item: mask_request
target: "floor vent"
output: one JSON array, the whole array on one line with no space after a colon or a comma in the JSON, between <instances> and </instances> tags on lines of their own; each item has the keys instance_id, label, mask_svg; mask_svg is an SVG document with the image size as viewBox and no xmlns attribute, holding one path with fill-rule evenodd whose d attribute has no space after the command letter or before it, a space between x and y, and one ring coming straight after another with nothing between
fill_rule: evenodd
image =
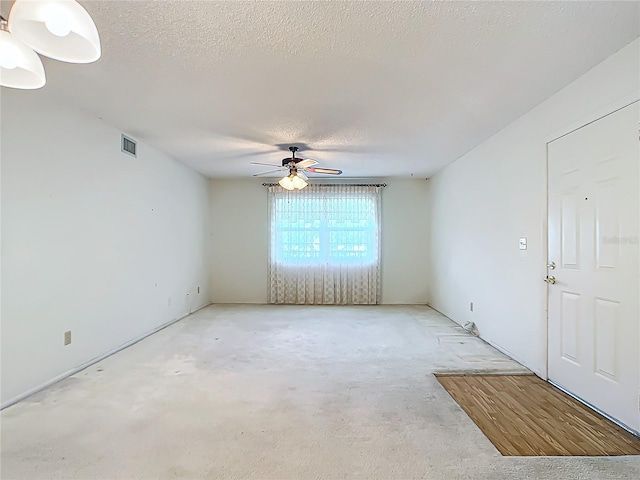
<instances>
[{"instance_id":1,"label":"floor vent","mask_svg":"<svg viewBox=\"0 0 640 480\"><path fill-rule=\"evenodd\" d=\"M121 139L121 151L130 155L134 157L137 157L136 151L137 147L137 142L130 138L122 134Z\"/></svg>"}]
</instances>

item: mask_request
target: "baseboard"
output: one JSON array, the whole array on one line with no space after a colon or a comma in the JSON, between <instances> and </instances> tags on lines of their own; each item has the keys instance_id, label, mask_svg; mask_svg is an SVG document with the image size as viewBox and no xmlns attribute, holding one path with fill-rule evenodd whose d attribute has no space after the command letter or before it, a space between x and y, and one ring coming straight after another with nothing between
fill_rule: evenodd
<instances>
[{"instance_id":1,"label":"baseboard","mask_svg":"<svg viewBox=\"0 0 640 480\"><path fill-rule=\"evenodd\" d=\"M533 376L535 373L529 370L525 371L513 371L506 369L482 370L484 369L460 369L458 370L436 371L432 372L432 374L437 377L456 376Z\"/></svg>"},{"instance_id":2,"label":"baseboard","mask_svg":"<svg viewBox=\"0 0 640 480\"><path fill-rule=\"evenodd\" d=\"M74 368L64 373L57 376L52 379L17 396L0 405L0 410L7 408L52 385L85 369L96 363L101 361L112 355L121 351L160 331L198 311L211 305L211 302L191 312L163 324L129 341Z\"/></svg>"},{"instance_id":3,"label":"baseboard","mask_svg":"<svg viewBox=\"0 0 640 480\"><path fill-rule=\"evenodd\" d=\"M547 380L544 375L540 372L528 366L526 363L506 349L495 343L485 338L481 335L478 335L478 339L479 338L486 343L499 351L511 359L532 372L537 376L544 380ZM432 305L428 304L429 307L444 316L458 325L462 327L462 325L458 322L448 316L435 308Z\"/></svg>"},{"instance_id":4,"label":"baseboard","mask_svg":"<svg viewBox=\"0 0 640 480\"><path fill-rule=\"evenodd\" d=\"M525 364L526 363L509 351L499 345L480 336L483 341L499 351L510 358L514 361L536 374L537 376L542 378L540 374Z\"/></svg>"}]
</instances>

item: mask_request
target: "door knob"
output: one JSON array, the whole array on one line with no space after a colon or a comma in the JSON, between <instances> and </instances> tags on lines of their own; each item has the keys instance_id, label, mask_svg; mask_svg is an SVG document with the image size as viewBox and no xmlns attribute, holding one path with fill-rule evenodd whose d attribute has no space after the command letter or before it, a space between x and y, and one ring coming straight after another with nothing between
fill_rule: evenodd
<instances>
[{"instance_id":1,"label":"door knob","mask_svg":"<svg viewBox=\"0 0 640 480\"><path fill-rule=\"evenodd\" d=\"M547 276L544 280L546 283L551 284L555 284L556 282L556 278L553 276Z\"/></svg>"},{"instance_id":2,"label":"door knob","mask_svg":"<svg viewBox=\"0 0 640 480\"><path fill-rule=\"evenodd\" d=\"M547 264L547 268L551 270L554 270L556 267L556 265L554 261L551 261Z\"/></svg>"}]
</instances>

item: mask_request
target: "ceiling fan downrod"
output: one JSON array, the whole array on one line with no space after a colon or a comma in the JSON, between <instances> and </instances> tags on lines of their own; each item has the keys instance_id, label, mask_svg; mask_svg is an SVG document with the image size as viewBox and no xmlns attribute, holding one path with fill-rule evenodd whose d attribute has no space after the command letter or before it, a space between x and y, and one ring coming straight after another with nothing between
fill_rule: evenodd
<instances>
[{"instance_id":1,"label":"ceiling fan downrod","mask_svg":"<svg viewBox=\"0 0 640 480\"><path fill-rule=\"evenodd\" d=\"M290 146L289 149L292 153L292 157L291 158L283 159L282 164L282 166L287 166L291 164L292 162L294 166L298 159L295 156L295 152L298 151L298 147L294 146Z\"/></svg>"}]
</instances>

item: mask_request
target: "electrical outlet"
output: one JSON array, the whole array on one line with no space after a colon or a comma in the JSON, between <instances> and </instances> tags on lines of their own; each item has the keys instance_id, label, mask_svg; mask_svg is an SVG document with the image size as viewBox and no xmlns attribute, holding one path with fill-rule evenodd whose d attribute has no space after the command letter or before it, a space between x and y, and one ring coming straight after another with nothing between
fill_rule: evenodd
<instances>
[{"instance_id":1,"label":"electrical outlet","mask_svg":"<svg viewBox=\"0 0 640 480\"><path fill-rule=\"evenodd\" d=\"M71 342L71 331L67 331L65 332L64 333L64 344L65 346L70 344Z\"/></svg>"},{"instance_id":2,"label":"electrical outlet","mask_svg":"<svg viewBox=\"0 0 640 480\"><path fill-rule=\"evenodd\" d=\"M473 302L470 302L470 311L473 312L474 310L474 306Z\"/></svg>"}]
</instances>

